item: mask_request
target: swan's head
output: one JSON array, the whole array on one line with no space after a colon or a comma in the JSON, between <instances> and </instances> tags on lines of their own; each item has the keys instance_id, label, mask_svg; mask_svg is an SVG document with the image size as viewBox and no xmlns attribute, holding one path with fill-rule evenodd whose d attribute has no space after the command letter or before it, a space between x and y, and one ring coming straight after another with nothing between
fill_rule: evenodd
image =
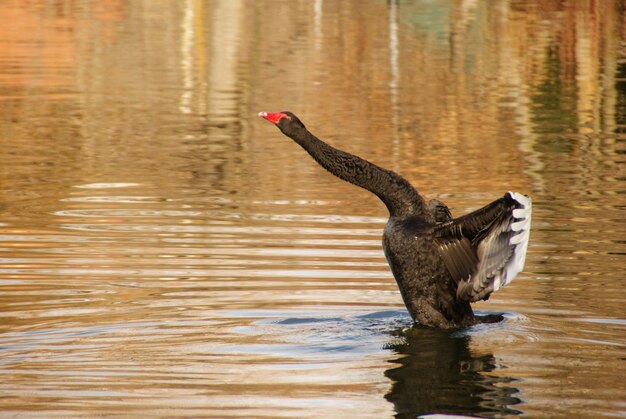
<instances>
[{"instance_id":1,"label":"swan's head","mask_svg":"<svg viewBox=\"0 0 626 419\"><path fill-rule=\"evenodd\" d=\"M260 112L258 115L271 122L277 126L283 133L288 134L289 132L293 132L296 128L305 129L305 125L292 113L288 111L284 111L282 112L277 112L273 113L265 112Z\"/></svg>"}]
</instances>

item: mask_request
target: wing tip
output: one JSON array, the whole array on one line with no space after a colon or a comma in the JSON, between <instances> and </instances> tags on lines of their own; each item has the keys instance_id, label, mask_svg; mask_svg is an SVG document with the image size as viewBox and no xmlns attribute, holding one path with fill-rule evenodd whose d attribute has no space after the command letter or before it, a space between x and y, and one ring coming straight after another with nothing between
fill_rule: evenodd
<instances>
[{"instance_id":1,"label":"wing tip","mask_svg":"<svg viewBox=\"0 0 626 419\"><path fill-rule=\"evenodd\" d=\"M517 192L508 191L507 194L511 199L515 201L519 204L524 208L530 209L532 206L532 199L527 195L522 194Z\"/></svg>"},{"instance_id":2,"label":"wing tip","mask_svg":"<svg viewBox=\"0 0 626 419\"><path fill-rule=\"evenodd\" d=\"M529 196L510 191L506 194L517 204L515 209L513 209L512 214L515 220L511 225L511 229L516 232L523 233L530 230L531 217L532 211L532 201ZM514 243L512 240L511 244L516 244L522 239L518 237Z\"/></svg>"},{"instance_id":3,"label":"wing tip","mask_svg":"<svg viewBox=\"0 0 626 419\"><path fill-rule=\"evenodd\" d=\"M510 243L513 248L513 259L507 269L506 281L503 286L512 281L518 274L524 270L525 263L529 240L530 234L528 229L520 232L511 238Z\"/></svg>"},{"instance_id":4,"label":"wing tip","mask_svg":"<svg viewBox=\"0 0 626 419\"><path fill-rule=\"evenodd\" d=\"M529 196L516 192L509 191L507 194L516 204L516 208L512 211L513 220L510 226L511 230L516 233L510 238L509 243L513 248L513 259L507 270L505 279L501 286L504 286L511 282L519 272L523 271L525 263L531 228L532 200Z\"/></svg>"}]
</instances>

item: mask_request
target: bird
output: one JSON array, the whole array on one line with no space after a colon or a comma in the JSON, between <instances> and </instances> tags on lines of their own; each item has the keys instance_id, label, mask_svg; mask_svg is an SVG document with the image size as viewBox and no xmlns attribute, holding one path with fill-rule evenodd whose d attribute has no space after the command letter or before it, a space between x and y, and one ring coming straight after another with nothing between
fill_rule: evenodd
<instances>
[{"instance_id":1,"label":"bird","mask_svg":"<svg viewBox=\"0 0 626 419\"><path fill-rule=\"evenodd\" d=\"M455 218L444 202L434 199L427 202L413 186L402 176L357 156L333 147L312 134L295 114L288 111L276 112L260 112L258 115L278 127L282 133L297 143L322 167L338 178L370 191L383 202L390 214L382 235L383 250L406 307L414 322L423 326L446 329L467 327L480 323L480 317L473 312L471 303L488 299L492 293L510 283L524 267L530 233L532 205L531 197L517 192L510 192L481 208L465 215Z\"/></svg>"}]
</instances>

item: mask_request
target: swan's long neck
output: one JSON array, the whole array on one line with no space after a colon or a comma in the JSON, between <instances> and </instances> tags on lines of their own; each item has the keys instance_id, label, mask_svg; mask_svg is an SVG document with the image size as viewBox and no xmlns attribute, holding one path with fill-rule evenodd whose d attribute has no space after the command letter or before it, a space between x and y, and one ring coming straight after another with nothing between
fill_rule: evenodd
<instances>
[{"instance_id":1,"label":"swan's long neck","mask_svg":"<svg viewBox=\"0 0 626 419\"><path fill-rule=\"evenodd\" d=\"M291 132L284 132L309 153L321 166L334 175L343 180L365 189L377 195L387 207L391 216L414 215L426 215L428 212L426 204L417 191L412 187L408 181L396 173L378 166L359 157L337 149L320 140L304 128L299 128Z\"/></svg>"}]
</instances>

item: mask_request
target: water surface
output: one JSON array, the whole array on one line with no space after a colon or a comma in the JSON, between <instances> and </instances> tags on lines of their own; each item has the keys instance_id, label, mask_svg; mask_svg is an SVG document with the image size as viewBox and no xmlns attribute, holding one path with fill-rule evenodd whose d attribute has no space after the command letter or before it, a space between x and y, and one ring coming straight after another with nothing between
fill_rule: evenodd
<instances>
[{"instance_id":1,"label":"water surface","mask_svg":"<svg viewBox=\"0 0 626 419\"><path fill-rule=\"evenodd\" d=\"M593 417L626 415L626 347L625 270L626 14L620 1L591 2L459 1L276 1L265 3L244 1L106 2L40 0L8 3L0 13L0 201L0 416L311 417L415 417L420 414L445 413L490 417ZM534 197L533 229L525 270L513 283L474 307L482 314L503 313L504 321L455 331L432 330L412 325L384 257L379 239L388 214L375 197L324 172L300 148L256 115L260 111L293 110L321 139L403 174L428 198L443 199L456 215L477 209L512 189Z\"/></svg>"}]
</instances>

